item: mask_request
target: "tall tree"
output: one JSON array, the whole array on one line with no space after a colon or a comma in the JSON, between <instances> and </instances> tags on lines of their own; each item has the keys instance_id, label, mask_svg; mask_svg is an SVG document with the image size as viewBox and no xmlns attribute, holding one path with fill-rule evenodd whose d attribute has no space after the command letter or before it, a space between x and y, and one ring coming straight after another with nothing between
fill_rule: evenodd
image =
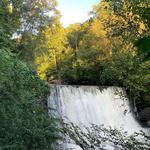
<instances>
[{"instance_id":1,"label":"tall tree","mask_svg":"<svg viewBox=\"0 0 150 150\"><path fill-rule=\"evenodd\" d=\"M65 29L58 23L57 23L54 25L49 27L42 31L41 36L39 43L40 43L37 47L37 52L35 61L38 66L38 70L39 74L42 78L46 79L46 73L48 78L48 80L57 79L61 78L60 77L59 75L60 67L60 61L65 53L66 45L67 43ZM47 73L47 69L49 70Z\"/></svg>"},{"instance_id":2,"label":"tall tree","mask_svg":"<svg viewBox=\"0 0 150 150\"><path fill-rule=\"evenodd\" d=\"M26 0L13 0L11 1L7 0L4 0L0 1L0 18L2 22L0 26L1 27L1 31L5 30L5 32L3 31L3 35L5 33L6 37L2 39L4 40L5 39L6 45L10 44L7 42L15 41L15 44L12 46L16 46L11 50L15 53L19 53L22 59L28 62L32 62L30 61L34 59L34 51L35 47L33 47L35 40L40 32L45 28L53 24L55 20L56 12L57 14L56 6L57 4L55 0Z\"/></svg>"}]
</instances>

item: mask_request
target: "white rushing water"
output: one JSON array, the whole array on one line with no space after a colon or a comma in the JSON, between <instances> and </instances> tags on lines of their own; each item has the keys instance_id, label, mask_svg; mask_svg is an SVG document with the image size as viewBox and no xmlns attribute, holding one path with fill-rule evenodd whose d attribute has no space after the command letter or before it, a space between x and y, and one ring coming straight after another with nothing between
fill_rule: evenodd
<instances>
[{"instance_id":1,"label":"white rushing water","mask_svg":"<svg viewBox=\"0 0 150 150\"><path fill-rule=\"evenodd\" d=\"M109 126L114 127L119 129L122 128L129 133L133 133L133 132L141 130L142 128L139 124L134 117L134 116L129 105L129 102L123 89L115 87L111 87L105 88L101 90L96 86L74 86L62 85L58 85L56 86L51 86L51 93L48 101L48 105L52 107L56 110L58 117L63 117L64 121L71 122L81 127L81 126L85 126L89 127L91 124L102 125L102 123L105 127ZM75 149L79 149L81 148L77 148Z\"/></svg>"}]
</instances>

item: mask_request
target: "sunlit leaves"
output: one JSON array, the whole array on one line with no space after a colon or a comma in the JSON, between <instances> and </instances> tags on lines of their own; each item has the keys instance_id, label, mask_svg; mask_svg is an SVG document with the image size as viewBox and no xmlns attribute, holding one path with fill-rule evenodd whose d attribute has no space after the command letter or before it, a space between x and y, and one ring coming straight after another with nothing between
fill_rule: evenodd
<instances>
[{"instance_id":1,"label":"sunlit leaves","mask_svg":"<svg viewBox=\"0 0 150 150\"><path fill-rule=\"evenodd\" d=\"M60 24L56 24L56 25L50 27L43 30L41 35L42 37L39 42L39 46L38 44L36 48L37 50L37 52L35 60L36 64L38 65L37 68L38 71L40 76L44 79L46 78L46 73L48 68L55 70L55 74L51 75L52 76L57 76L59 67L59 62L62 58L66 48L65 47L67 43L65 30Z\"/></svg>"}]
</instances>

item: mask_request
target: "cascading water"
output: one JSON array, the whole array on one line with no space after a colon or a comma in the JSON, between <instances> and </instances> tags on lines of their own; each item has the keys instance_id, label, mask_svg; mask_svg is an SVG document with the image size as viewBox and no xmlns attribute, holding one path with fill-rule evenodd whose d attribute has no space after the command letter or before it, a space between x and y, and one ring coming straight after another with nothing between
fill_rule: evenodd
<instances>
[{"instance_id":1,"label":"cascading water","mask_svg":"<svg viewBox=\"0 0 150 150\"><path fill-rule=\"evenodd\" d=\"M61 85L57 85L55 86L51 86L51 93L49 97L48 104L48 105L52 107L56 110L55 115L59 116L57 117L62 117L65 122L72 122L72 123L81 127L84 126L90 127L91 124L102 125L102 123L105 127L109 126L114 127L119 129L122 128L129 133L133 133L133 132L141 130L142 128L139 124L134 117L134 116L129 105L129 102L123 89L122 88L114 87L110 87L102 89L96 86L75 86ZM79 148L75 147L77 148L75 149L81 149Z\"/></svg>"}]
</instances>

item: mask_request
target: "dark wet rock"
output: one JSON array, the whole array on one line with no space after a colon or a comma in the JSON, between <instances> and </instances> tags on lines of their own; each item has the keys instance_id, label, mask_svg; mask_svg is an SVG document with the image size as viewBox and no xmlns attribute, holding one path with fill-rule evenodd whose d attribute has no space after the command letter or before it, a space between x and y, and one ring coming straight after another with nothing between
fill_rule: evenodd
<instances>
[{"instance_id":1,"label":"dark wet rock","mask_svg":"<svg viewBox=\"0 0 150 150\"><path fill-rule=\"evenodd\" d=\"M139 111L139 120L145 124L150 127L150 107L146 107L148 108L144 108L140 113Z\"/></svg>"}]
</instances>

